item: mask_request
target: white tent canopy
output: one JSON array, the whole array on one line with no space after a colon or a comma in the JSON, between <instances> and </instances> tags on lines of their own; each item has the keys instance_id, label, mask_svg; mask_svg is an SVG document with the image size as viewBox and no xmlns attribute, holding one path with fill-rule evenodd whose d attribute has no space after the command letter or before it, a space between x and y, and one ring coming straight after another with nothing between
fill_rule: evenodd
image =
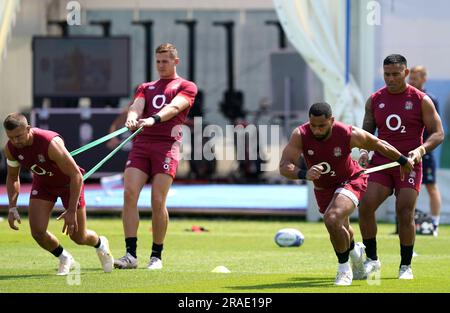
<instances>
[{"instance_id":1,"label":"white tent canopy","mask_svg":"<svg viewBox=\"0 0 450 313\"><path fill-rule=\"evenodd\" d=\"M346 52L346 0L274 0L275 8L281 24L288 38L292 44L324 84L324 100L332 105L334 116L341 121L358 126L362 124L364 109L364 100L359 88L351 74L346 84L346 66L345 62Z\"/></svg>"},{"instance_id":2,"label":"white tent canopy","mask_svg":"<svg viewBox=\"0 0 450 313\"><path fill-rule=\"evenodd\" d=\"M0 66L2 61L6 56L6 52L7 42L10 35L11 30L15 22L16 17L16 13L19 8L20 0L0 0Z\"/></svg>"}]
</instances>

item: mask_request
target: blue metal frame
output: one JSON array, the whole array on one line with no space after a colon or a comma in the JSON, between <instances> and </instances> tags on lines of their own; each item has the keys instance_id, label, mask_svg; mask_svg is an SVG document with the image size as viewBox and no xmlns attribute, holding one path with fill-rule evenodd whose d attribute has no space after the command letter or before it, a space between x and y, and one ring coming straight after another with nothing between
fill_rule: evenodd
<instances>
[{"instance_id":1,"label":"blue metal frame","mask_svg":"<svg viewBox=\"0 0 450 313\"><path fill-rule=\"evenodd\" d=\"M345 83L347 84L349 83L350 71L350 25L351 9L351 5L350 0L346 0L346 41L345 62Z\"/></svg>"}]
</instances>

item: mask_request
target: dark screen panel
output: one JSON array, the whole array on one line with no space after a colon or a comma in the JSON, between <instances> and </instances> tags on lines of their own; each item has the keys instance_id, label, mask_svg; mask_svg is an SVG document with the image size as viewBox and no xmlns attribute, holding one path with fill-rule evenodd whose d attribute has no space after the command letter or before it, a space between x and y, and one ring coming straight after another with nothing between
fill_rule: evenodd
<instances>
[{"instance_id":1,"label":"dark screen panel","mask_svg":"<svg viewBox=\"0 0 450 313\"><path fill-rule=\"evenodd\" d=\"M128 97L130 91L129 74L130 70L129 37L71 37L67 38L51 37L33 37L33 75L34 97Z\"/></svg>"}]
</instances>

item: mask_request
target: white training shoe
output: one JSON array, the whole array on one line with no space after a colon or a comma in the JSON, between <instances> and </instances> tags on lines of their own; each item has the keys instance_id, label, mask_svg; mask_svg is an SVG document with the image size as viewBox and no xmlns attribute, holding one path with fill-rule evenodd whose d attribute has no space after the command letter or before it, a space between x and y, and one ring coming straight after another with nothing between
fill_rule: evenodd
<instances>
[{"instance_id":1,"label":"white training shoe","mask_svg":"<svg viewBox=\"0 0 450 313\"><path fill-rule=\"evenodd\" d=\"M151 257L148 265L147 269L152 270L159 270L163 267L161 259L160 259L156 257Z\"/></svg>"},{"instance_id":2,"label":"white training shoe","mask_svg":"<svg viewBox=\"0 0 450 313\"><path fill-rule=\"evenodd\" d=\"M364 267L367 277L380 271L381 271L381 263L379 259L375 260L370 260L372 259L368 258L367 259L364 263Z\"/></svg>"},{"instance_id":3,"label":"white training shoe","mask_svg":"<svg viewBox=\"0 0 450 313\"><path fill-rule=\"evenodd\" d=\"M71 269L74 267L75 260L70 254L66 257L61 257L60 260L58 271L56 275L61 276L65 276L69 274Z\"/></svg>"},{"instance_id":4,"label":"white training shoe","mask_svg":"<svg viewBox=\"0 0 450 313\"><path fill-rule=\"evenodd\" d=\"M353 276L352 270L340 272L339 270L338 270L335 281L335 285L340 286L348 286L352 284Z\"/></svg>"},{"instance_id":5,"label":"white training shoe","mask_svg":"<svg viewBox=\"0 0 450 313\"><path fill-rule=\"evenodd\" d=\"M103 236L100 236L101 243L99 248L96 249L97 254L102 265L104 272L108 273L112 271L114 262L114 259L112 255L109 247L109 243L107 238Z\"/></svg>"},{"instance_id":6,"label":"white training shoe","mask_svg":"<svg viewBox=\"0 0 450 313\"><path fill-rule=\"evenodd\" d=\"M125 256L124 256L119 259L114 260L114 268L121 269L133 269L137 268L138 265L137 258L133 257L130 253L127 252Z\"/></svg>"},{"instance_id":7,"label":"white training shoe","mask_svg":"<svg viewBox=\"0 0 450 313\"><path fill-rule=\"evenodd\" d=\"M350 260L352 265L353 279L358 280L363 280L367 278L367 274L366 274L364 265L365 259L365 245L360 242L356 242L355 245L354 249L350 252Z\"/></svg>"},{"instance_id":8,"label":"white training shoe","mask_svg":"<svg viewBox=\"0 0 450 313\"><path fill-rule=\"evenodd\" d=\"M407 280L411 280L414 278L412 270L411 265L402 265L399 270L399 274L398 278L401 279Z\"/></svg>"},{"instance_id":9,"label":"white training shoe","mask_svg":"<svg viewBox=\"0 0 450 313\"><path fill-rule=\"evenodd\" d=\"M438 226L434 225L433 235L434 237L438 237Z\"/></svg>"}]
</instances>

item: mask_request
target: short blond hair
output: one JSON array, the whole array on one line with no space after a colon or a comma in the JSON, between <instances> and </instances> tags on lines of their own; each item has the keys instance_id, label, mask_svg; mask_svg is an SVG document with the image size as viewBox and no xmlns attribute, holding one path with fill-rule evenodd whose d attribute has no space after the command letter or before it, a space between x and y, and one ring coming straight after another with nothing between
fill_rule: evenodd
<instances>
[{"instance_id":1,"label":"short blond hair","mask_svg":"<svg viewBox=\"0 0 450 313\"><path fill-rule=\"evenodd\" d=\"M427 75L427 70L424 66L420 65L419 65L412 67L410 70L411 73L420 73L422 77L426 77Z\"/></svg>"},{"instance_id":2,"label":"short blond hair","mask_svg":"<svg viewBox=\"0 0 450 313\"><path fill-rule=\"evenodd\" d=\"M3 123L4 128L9 131L11 131L21 126L28 127L28 123L27 119L23 114L19 113L10 113L5 119Z\"/></svg>"},{"instance_id":3,"label":"short blond hair","mask_svg":"<svg viewBox=\"0 0 450 313\"><path fill-rule=\"evenodd\" d=\"M156 54L160 53L164 53L168 52L173 59L179 58L178 57L178 53L176 48L173 44L169 43L165 43L158 46L155 51Z\"/></svg>"}]
</instances>

